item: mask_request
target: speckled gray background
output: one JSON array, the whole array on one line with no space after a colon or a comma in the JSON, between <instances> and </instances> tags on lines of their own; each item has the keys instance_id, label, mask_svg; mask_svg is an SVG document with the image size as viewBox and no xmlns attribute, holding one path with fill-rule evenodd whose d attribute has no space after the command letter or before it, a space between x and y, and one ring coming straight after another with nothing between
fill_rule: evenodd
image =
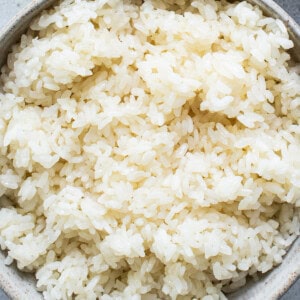
<instances>
[{"instance_id":1,"label":"speckled gray background","mask_svg":"<svg viewBox=\"0 0 300 300\"><path fill-rule=\"evenodd\" d=\"M29 0L0 0L0 28L8 22L16 13L28 3L31 1ZM296 20L299 25L300 23L300 0L274 0L282 7ZM300 278L287 292L280 300L300 300ZM0 300L8 300L8 297L3 293L0 288ZM264 300L269 300L268 298ZM252 299L255 300L257 299Z\"/></svg>"}]
</instances>

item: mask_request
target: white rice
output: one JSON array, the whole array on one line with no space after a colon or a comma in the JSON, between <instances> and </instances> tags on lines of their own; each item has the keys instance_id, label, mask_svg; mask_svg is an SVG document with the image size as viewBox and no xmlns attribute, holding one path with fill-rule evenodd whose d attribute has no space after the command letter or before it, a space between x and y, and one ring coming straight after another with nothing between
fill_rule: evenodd
<instances>
[{"instance_id":1,"label":"white rice","mask_svg":"<svg viewBox=\"0 0 300 300\"><path fill-rule=\"evenodd\" d=\"M245 2L232 4L210 0L183 1L159 0L133 1L103 0L91 1L67 0L43 14L31 24L29 31L13 49L2 72L0 94L1 207L0 214L0 246L8 252L8 262L15 261L20 269L35 272L38 290L42 291L45 299L225 299L223 292L245 285L247 275L254 276L259 272L266 272L281 262L288 248L299 233L300 179L300 80L296 66L288 67L290 57L286 50L293 46L284 24L280 20L264 17L259 9Z\"/></svg>"}]
</instances>

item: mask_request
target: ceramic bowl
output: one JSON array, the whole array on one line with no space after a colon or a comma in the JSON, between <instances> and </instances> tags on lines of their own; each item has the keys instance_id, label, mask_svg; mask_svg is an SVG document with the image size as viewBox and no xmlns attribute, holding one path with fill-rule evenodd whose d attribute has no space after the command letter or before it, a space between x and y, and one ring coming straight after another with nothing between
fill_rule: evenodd
<instances>
[{"instance_id":1,"label":"ceramic bowl","mask_svg":"<svg viewBox=\"0 0 300 300\"><path fill-rule=\"evenodd\" d=\"M264 275L256 282L250 280L247 284L236 292L227 296L232 300L272 300L278 299L293 283L300 276L300 238L298 238L289 250L281 265ZM0 67L6 62L6 58L12 45L20 39L21 34L25 32L31 20L43 10L54 4L56 0L33 0L11 20L9 24L0 30ZM20 272L13 266L8 266L4 265L5 253L0 251L0 286L7 294L12 299L21 300L37 300L43 298L41 294L36 291L35 284L35 280L33 275ZM289 31L290 37L294 42L295 46L291 53L294 60L300 62L300 27L291 17L272 0L247 0L251 3L257 5L262 9L266 15L281 19L286 25Z\"/></svg>"}]
</instances>

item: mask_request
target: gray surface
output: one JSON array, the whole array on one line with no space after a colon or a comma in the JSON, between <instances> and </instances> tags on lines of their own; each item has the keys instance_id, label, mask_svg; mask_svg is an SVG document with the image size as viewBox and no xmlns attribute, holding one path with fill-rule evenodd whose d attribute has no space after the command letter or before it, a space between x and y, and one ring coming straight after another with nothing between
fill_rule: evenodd
<instances>
[{"instance_id":1,"label":"gray surface","mask_svg":"<svg viewBox=\"0 0 300 300\"><path fill-rule=\"evenodd\" d=\"M16 13L28 3L31 1L29 0L0 0L0 28L6 24ZM300 0L275 0L278 4L284 8L299 24L300 22ZM280 300L300 300L300 278L297 281L287 292ZM8 298L0 288L0 300L7 300ZM268 298L264 300L269 300Z\"/></svg>"},{"instance_id":2,"label":"gray surface","mask_svg":"<svg viewBox=\"0 0 300 300\"><path fill-rule=\"evenodd\" d=\"M4 300L8 299L8 298L2 290L0 288L0 300Z\"/></svg>"}]
</instances>

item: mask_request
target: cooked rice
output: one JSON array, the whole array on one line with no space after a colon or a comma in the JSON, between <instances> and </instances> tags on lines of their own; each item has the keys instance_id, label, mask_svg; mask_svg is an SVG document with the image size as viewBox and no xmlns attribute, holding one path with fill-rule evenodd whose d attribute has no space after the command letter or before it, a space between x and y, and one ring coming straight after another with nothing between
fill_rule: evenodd
<instances>
[{"instance_id":1,"label":"cooked rice","mask_svg":"<svg viewBox=\"0 0 300 300\"><path fill-rule=\"evenodd\" d=\"M42 291L45 299L205 299L226 299L223 293L244 285L247 277L266 272L281 262L288 248L299 233L300 203L300 79L297 66L287 66L291 56L285 51L293 47L282 21L263 16L260 9L245 2L230 4L224 1L202 0L190 1L152 0L140 1L98 0L94 1L68 0L45 12L31 24L29 31L13 49L2 71L0 93L1 208L0 213L0 246L8 251L8 262L14 260L21 270L36 272L38 290Z\"/></svg>"}]
</instances>

